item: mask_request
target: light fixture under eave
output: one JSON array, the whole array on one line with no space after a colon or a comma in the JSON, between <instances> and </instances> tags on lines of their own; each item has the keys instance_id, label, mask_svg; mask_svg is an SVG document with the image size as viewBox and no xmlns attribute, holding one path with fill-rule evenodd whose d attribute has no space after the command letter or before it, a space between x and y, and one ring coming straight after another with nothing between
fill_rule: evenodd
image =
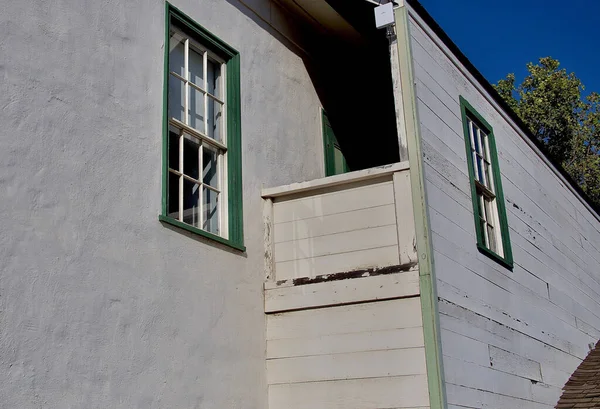
<instances>
[{"instance_id":1,"label":"light fixture under eave","mask_svg":"<svg viewBox=\"0 0 600 409\"><path fill-rule=\"evenodd\" d=\"M388 27L394 25L394 16L393 3L390 2L376 7L374 8L375 18L375 23L377 28L379 29Z\"/></svg>"}]
</instances>

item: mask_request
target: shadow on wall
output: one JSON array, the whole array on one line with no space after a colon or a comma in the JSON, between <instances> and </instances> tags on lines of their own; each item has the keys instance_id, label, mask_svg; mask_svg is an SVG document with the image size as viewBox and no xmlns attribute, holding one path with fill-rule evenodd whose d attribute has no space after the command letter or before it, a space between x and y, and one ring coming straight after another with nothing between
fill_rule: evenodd
<instances>
[{"instance_id":1,"label":"shadow on wall","mask_svg":"<svg viewBox=\"0 0 600 409\"><path fill-rule=\"evenodd\" d=\"M389 50L389 43L384 30L375 29L373 7L369 3L344 0L327 0L328 4L350 24L360 35L360 40L345 38L342 32L325 34L316 25L308 24L304 20L269 0L226 0L231 4L276 38L293 52L302 58L350 169L357 170L399 162L399 154ZM276 31L267 20L275 15L275 9L277 13L276 23L282 25ZM294 38L293 44L286 36ZM285 37L280 31L286 31Z\"/></svg>"}]
</instances>

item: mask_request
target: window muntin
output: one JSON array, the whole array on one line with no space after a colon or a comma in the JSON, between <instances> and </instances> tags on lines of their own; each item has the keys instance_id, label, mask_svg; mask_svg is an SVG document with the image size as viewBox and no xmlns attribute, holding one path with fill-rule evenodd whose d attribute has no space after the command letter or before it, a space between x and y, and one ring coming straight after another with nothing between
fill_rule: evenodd
<instances>
[{"instance_id":1,"label":"window muntin","mask_svg":"<svg viewBox=\"0 0 600 409\"><path fill-rule=\"evenodd\" d=\"M460 101L464 130L470 179L478 247L481 252L495 259L511 269L513 263L501 181L493 132L491 127L473 108L464 98L460 97Z\"/></svg>"},{"instance_id":2,"label":"window muntin","mask_svg":"<svg viewBox=\"0 0 600 409\"><path fill-rule=\"evenodd\" d=\"M169 182L177 184L177 188L170 186L168 200L169 216L179 221L220 236L227 238L227 231L225 225L226 210L223 205L227 187L227 181L224 176L224 165L227 159L227 146L224 117L226 110L225 81L226 65L224 61L190 37L175 27L171 27L169 39L169 95L168 99L169 141L169 160L168 164Z\"/></svg>"}]
</instances>

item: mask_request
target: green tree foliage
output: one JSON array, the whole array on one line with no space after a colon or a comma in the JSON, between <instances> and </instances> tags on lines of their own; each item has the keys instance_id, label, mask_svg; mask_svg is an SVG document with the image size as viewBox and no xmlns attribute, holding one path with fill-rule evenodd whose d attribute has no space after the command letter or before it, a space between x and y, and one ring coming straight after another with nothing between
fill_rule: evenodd
<instances>
[{"instance_id":1,"label":"green tree foliage","mask_svg":"<svg viewBox=\"0 0 600 409\"><path fill-rule=\"evenodd\" d=\"M537 138L546 148L548 155L561 164L564 168L596 204L600 206L600 94L590 93L586 98L582 98L583 85L574 73L568 73L565 69L561 69L558 61L550 57L540 58L538 64L527 63L528 74L520 85L516 86L514 74L508 74L505 79L500 80L494 87L507 103L519 116Z\"/></svg>"}]
</instances>

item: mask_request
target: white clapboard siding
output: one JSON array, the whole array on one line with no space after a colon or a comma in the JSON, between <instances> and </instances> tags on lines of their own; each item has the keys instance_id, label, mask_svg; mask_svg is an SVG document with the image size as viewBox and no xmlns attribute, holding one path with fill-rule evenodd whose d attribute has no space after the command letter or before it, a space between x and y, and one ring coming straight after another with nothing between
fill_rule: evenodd
<instances>
[{"instance_id":1,"label":"white clapboard siding","mask_svg":"<svg viewBox=\"0 0 600 409\"><path fill-rule=\"evenodd\" d=\"M497 370L513 374L540 382L542 381L541 368L539 363L502 349L493 346L489 346L490 366Z\"/></svg>"},{"instance_id":2,"label":"white clapboard siding","mask_svg":"<svg viewBox=\"0 0 600 409\"><path fill-rule=\"evenodd\" d=\"M600 271L597 266L600 259L600 222L555 173L517 130L456 58L416 14L411 13L410 29L417 103L420 118L427 193L439 298L440 322L448 407L551 409L556 403L562 386L587 352L589 343L600 338ZM515 266L512 272L477 251L459 96L465 97L494 128Z\"/></svg>"},{"instance_id":3,"label":"white clapboard siding","mask_svg":"<svg viewBox=\"0 0 600 409\"><path fill-rule=\"evenodd\" d=\"M419 296L410 298L315 309L272 314L267 315L267 340L291 338L317 337L338 334L353 333L401 328L422 327L422 320Z\"/></svg>"},{"instance_id":4,"label":"white clapboard siding","mask_svg":"<svg viewBox=\"0 0 600 409\"><path fill-rule=\"evenodd\" d=\"M466 408L481 409L495 409L499 408L506 409L553 409L553 406L525 399L518 398L513 396L507 396L487 391L483 391L460 385L456 385L451 383L446 383L446 392L448 402L452 402L449 407L454 406L462 409Z\"/></svg>"},{"instance_id":5,"label":"white clapboard siding","mask_svg":"<svg viewBox=\"0 0 600 409\"><path fill-rule=\"evenodd\" d=\"M399 264L398 244L393 245L349 252L322 256L306 259L294 260L275 263L276 276L277 280L287 280L302 277L313 277L320 275L371 268L377 268L396 265Z\"/></svg>"},{"instance_id":6,"label":"white clapboard siding","mask_svg":"<svg viewBox=\"0 0 600 409\"><path fill-rule=\"evenodd\" d=\"M315 382L273 385L269 385L269 409L372 409L429 407L427 382L426 375L409 375L406 376Z\"/></svg>"},{"instance_id":7,"label":"white clapboard siding","mask_svg":"<svg viewBox=\"0 0 600 409\"><path fill-rule=\"evenodd\" d=\"M274 214L274 224L323 216L373 207L381 206L394 203L393 189L392 180L378 183L363 185L355 187L349 186L338 187L336 191L287 200L279 200L275 201L273 210Z\"/></svg>"},{"instance_id":8,"label":"white clapboard siding","mask_svg":"<svg viewBox=\"0 0 600 409\"><path fill-rule=\"evenodd\" d=\"M373 207L340 213L331 214L324 216L317 216L310 218L280 223L276 223L274 227L274 241L277 243L329 235L333 234L384 226L396 224L395 208L393 204L385 205Z\"/></svg>"},{"instance_id":9,"label":"white clapboard siding","mask_svg":"<svg viewBox=\"0 0 600 409\"><path fill-rule=\"evenodd\" d=\"M387 226L375 227L316 237L279 243L275 243L275 259L276 263L295 260L310 259L317 257L357 251L391 246L397 245L398 239L397 231L395 225L389 225Z\"/></svg>"},{"instance_id":10,"label":"white clapboard siding","mask_svg":"<svg viewBox=\"0 0 600 409\"><path fill-rule=\"evenodd\" d=\"M485 367L474 364L461 361L446 356L444 359L449 365L445 373L446 382L458 385L462 385L477 389L509 396L514 396L519 398L532 400L531 380L506 373L489 367Z\"/></svg>"},{"instance_id":11,"label":"white clapboard siding","mask_svg":"<svg viewBox=\"0 0 600 409\"><path fill-rule=\"evenodd\" d=\"M311 356L271 359L267 360L267 381L269 385L288 383L312 382L334 380L373 378L408 375L425 375L426 371L424 347L423 348L385 350Z\"/></svg>"},{"instance_id":12,"label":"white clapboard siding","mask_svg":"<svg viewBox=\"0 0 600 409\"><path fill-rule=\"evenodd\" d=\"M275 288L265 290L265 312L269 313L288 310L319 307L402 297L414 296L419 294L419 275L417 270L406 272L324 282L313 284Z\"/></svg>"},{"instance_id":13,"label":"white clapboard siding","mask_svg":"<svg viewBox=\"0 0 600 409\"><path fill-rule=\"evenodd\" d=\"M310 356L347 353L365 351L412 348L422 347L424 343L422 327L399 328L386 330L377 330L318 336L310 336L295 338L273 339L267 341L267 359L302 356ZM359 322L356 327L361 327Z\"/></svg>"}]
</instances>

